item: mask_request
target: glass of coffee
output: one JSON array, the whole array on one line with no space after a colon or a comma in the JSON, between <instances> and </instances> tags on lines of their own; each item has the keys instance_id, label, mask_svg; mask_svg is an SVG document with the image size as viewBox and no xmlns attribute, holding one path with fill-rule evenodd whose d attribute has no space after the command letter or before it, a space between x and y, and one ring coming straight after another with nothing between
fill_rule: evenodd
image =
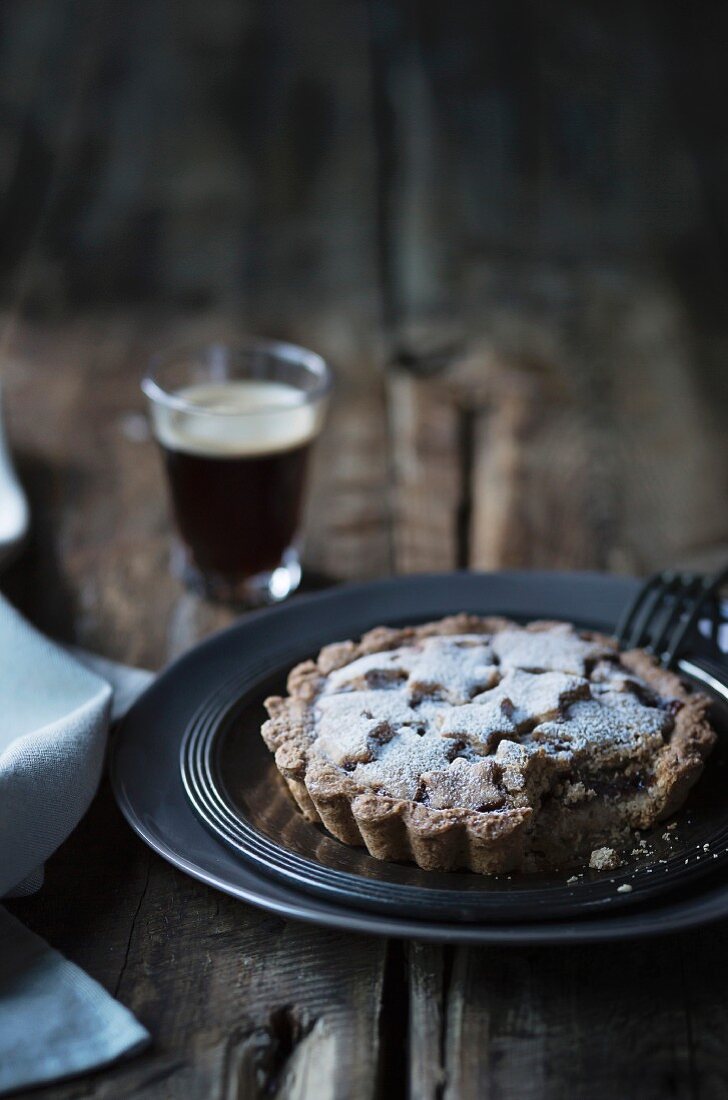
<instances>
[{"instance_id":1,"label":"glass of coffee","mask_svg":"<svg viewBox=\"0 0 728 1100\"><path fill-rule=\"evenodd\" d=\"M168 353L155 358L141 385L149 403L154 433L162 452L167 473L173 512L180 538L173 553L173 566L189 586L211 598L252 605L282 600L300 584L300 531L307 466L312 445L322 426L331 385L331 369L317 353L286 343L257 340L235 346L213 345Z\"/></svg>"}]
</instances>

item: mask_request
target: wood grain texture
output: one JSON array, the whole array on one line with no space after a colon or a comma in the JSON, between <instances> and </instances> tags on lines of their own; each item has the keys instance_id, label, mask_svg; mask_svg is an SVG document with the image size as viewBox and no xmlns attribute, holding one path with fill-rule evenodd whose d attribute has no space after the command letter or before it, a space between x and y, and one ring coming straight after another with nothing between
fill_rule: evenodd
<instances>
[{"instance_id":1,"label":"wood grain texture","mask_svg":"<svg viewBox=\"0 0 728 1100\"><path fill-rule=\"evenodd\" d=\"M390 422L392 434L395 560L399 572L454 569L459 563L458 538L458 516L462 501L461 423L459 410L452 397L437 384L417 380L406 374L392 376L389 387Z\"/></svg>"},{"instance_id":2,"label":"wood grain texture","mask_svg":"<svg viewBox=\"0 0 728 1100\"><path fill-rule=\"evenodd\" d=\"M451 954L449 950L430 945L413 942L408 945L409 1009L408 1052L409 1066L409 1095L424 1100L440 1100L447 1080L447 1071L445 1055L445 1031L448 1007L448 983Z\"/></svg>"},{"instance_id":3,"label":"wood grain texture","mask_svg":"<svg viewBox=\"0 0 728 1100\"><path fill-rule=\"evenodd\" d=\"M473 351L456 372L489 380L491 395L476 420L473 445L471 562L486 566L547 564L647 572L726 542L721 503L726 497L725 433L717 429L691 348L695 332L672 286L654 271L623 272L586 266L564 270L542 265L486 265L473 275L472 297L480 319L473 323Z\"/></svg>"},{"instance_id":4,"label":"wood grain texture","mask_svg":"<svg viewBox=\"0 0 728 1100\"><path fill-rule=\"evenodd\" d=\"M504 1095L623 1095L627 1097L693 1096L702 1094L696 1080L692 1022L685 994L683 962L686 941L674 937L652 945L647 953L628 945L550 953L532 952L524 959L494 961L494 983L515 984L519 990L518 1005L498 1018L495 1009L470 1017L472 1026L489 1029L494 1057L490 1076L501 1085ZM467 1020L474 1003L472 997L465 1015ZM464 1072L478 1071L465 1065Z\"/></svg>"},{"instance_id":5,"label":"wood grain texture","mask_svg":"<svg viewBox=\"0 0 728 1100\"><path fill-rule=\"evenodd\" d=\"M411 949L411 1026L418 1029L412 1040L412 1096L449 1098L492 1096L503 1098L581 1096L665 1097L723 1096L726 1088L725 1067L720 1062L721 1041L696 1005L691 992L702 984L695 967L705 951L715 950L718 937L706 932L696 936L668 938L638 949L631 945L522 950L457 949L450 973L448 950L444 954L426 946ZM719 997L712 1007L721 1017L723 1000Z\"/></svg>"}]
</instances>

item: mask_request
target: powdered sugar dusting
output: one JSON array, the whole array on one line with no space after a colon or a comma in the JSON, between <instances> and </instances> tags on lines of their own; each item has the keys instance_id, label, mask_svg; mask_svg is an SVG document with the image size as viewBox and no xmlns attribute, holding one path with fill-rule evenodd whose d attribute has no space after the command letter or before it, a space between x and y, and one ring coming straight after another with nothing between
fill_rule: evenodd
<instances>
[{"instance_id":1,"label":"powdered sugar dusting","mask_svg":"<svg viewBox=\"0 0 728 1100\"><path fill-rule=\"evenodd\" d=\"M506 629L493 637L493 650L503 668L518 668L528 671L556 671L573 674L583 677L586 672L586 662L596 660L611 653L603 645L583 639L567 624L559 624L542 631L529 631L522 629Z\"/></svg>"},{"instance_id":2,"label":"powdered sugar dusting","mask_svg":"<svg viewBox=\"0 0 728 1100\"><path fill-rule=\"evenodd\" d=\"M419 799L441 808L460 806L479 809L532 804L554 773L566 774L571 765L588 754L619 769L661 745L672 724L666 711L646 705L625 683L625 671L609 648L582 637L565 623L534 630L511 626L493 635L436 635L405 646L363 656L326 676L315 704L312 750L345 770L359 787L403 799ZM587 675L594 665L594 683Z\"/></svg>"},{"instance_id":3,"label":"powdered sugar dusting","mask_svg":"<svg viewBox=\"0 0 728 1100\"><path fill-rule=\"evenodd\" d=\"M619 746L634 751L659 746L672 721L664 712L644 706L631 696L619 693L603 694L599 698L576 702L569 707L563 719L546 722L536 726L531 736L533 740L542 743L558 752L568 751L572 755L588 751L593 754L611 753Z\"/></svg>"},{"instance_id":4,"label":"powdered sugar dusting","mask_svg":"<svg viewBox=\"0 0 728 1100\"><path fill-rule=\"evenodd\" d=\"M324 695L319 699L317 707L317 732L316 749L338 764L371 759L373 755L373 741L384 743L404 727L422 721L409 705L403 693L383 691L362 691L331 695Z\"/></svg>"},{"instance_id":5,"label":"powdered sugar dusting","mask_svg":"<svg viewBox=\"0 0 728 1100\"><path fill-rule=\"evenodd\" d=\"M406 680L418 655L418 649L411 647L402 647L393 651L369 654L359 658L329 674L325 688L326 694L355 687L378 687L388 683L395 684L399 681Z\"/></svg>"},{"instance_id":6,"label":"powdered sugar dusting","mask_svg":"<svg viewBox=\"0 0 728 1100\"><path fill-rule=\"evenodd\" d=\"M424 774L422 778L424 789L424 797L428 805L437 808L449 808L462 807L484 812L502 807L506 801L507 793L501 783L500 770L493 760L482 760L471 763L462 758L457 758L445 769Z\"/></svg>"},{"instance_id":7,"label":"powdered sugar dusting","mask_svg":"<svg viewBox=\"0 0 728 1100\"><path fill-rule=\"evenodd\" d=\"M358 764L351 777L366 786L375 788L390 796L413 800L418 792L421 774L445 767L448 763L452 745L432 732L425 736L418 736L411 728L403 727L396 738L383 746L374 760L368 763Z\"/></svg>"},{"instance_id":8,"label":"powdered sugar dusting","mask_svg":"<svg viewBox=\"0 0 728 1100\"><path fill-rule=\"evenodd\" d=\"M450 707L441 714L439 731L443 737L454 738L464 738L476 751L484 754L495 748L502 737L516 734L516 726L508 714L509 707L507 698L501 697L495 700Z\"/></svg>"},{"instance_id":9,"label":"powdered sugar dusting","mask_svg":"<svg viewBox=\"0 0 728 1100\"><path fill-rule=\"evenodd\" d=\"M496 682L498 675L494 662L491 645L480 636L450 636L429 638L424 641L422 649L413 662L407 684L410 696L417 697L436 695L454 704L465 703L478 691L489 687Z\"/></svg>"},{"instance_id":10,"label":"powdered sugar dusting","mask_svg":"<svg viewBox=\"0 0 728 1100\"><path fill-rule=\"evenodd\" d=\"M520 725L540 719L556 716L565 703L580 697L589 697L590 692L589 681L582 677L556 672L532 673L516 668L510 668L496 688L475 697L474 702L486 704L498 701L509 701L511 708L511 716L515 724Z\"/></svg>"}]
</instances>

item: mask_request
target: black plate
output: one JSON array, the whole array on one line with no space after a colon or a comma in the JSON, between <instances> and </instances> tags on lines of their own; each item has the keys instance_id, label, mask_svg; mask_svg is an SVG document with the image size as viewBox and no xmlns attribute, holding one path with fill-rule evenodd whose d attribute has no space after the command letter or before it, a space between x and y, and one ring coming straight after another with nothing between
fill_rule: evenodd
<instances>
[{"instance_id":1,"label":"black plate","mask_svg":"<svg viewBox=\"0 0 728 1100\"><path fill-rule=\"evenodd\" d=\"M182 778L191 803L205 825L225 843L264 872L320 896L362 908L423 919L494 922L551 919L564 916L589 916L605 909L629 907L690 885L697 877L724 866L728 860L728 813L723 790L727 737L723 735L699 786L683 812L675 817L679 828L666 832L664 823L641 835L647 846L642 854L630 857L618 872L585 871L576 884L568 882L571 872L490 876L424 871L411 864L378 861L361 848L345 846L319 826L307 822L295 807L259 734L266 715L261 701L270 693L283 691L289 663L274 678L251 683L242 660L241 673L216 692L196 714L185 735L181 750ZM619 885L630 884L631 892L618 892Z\"/></svg>"},{"instance_id":2,"label":"black plate","mask_svg":"<svg viewBox=\"0 0 728 1100\"><path fill-rule=\"evenodd\" d=\"M112 773L121 807L135 828L157 851L193 875L249 901L288 915L345 928L455 942L549 942L606 939L671 930L728 913L728 891L714 875L700 890L683 882L679 894L660 905L648 905L647 871L629 896L616 893L616 880L593 911L601 915L577 921L544 921L539 918L520 925L509 923L459 923L377 915L345 896L339 904L301 893L293 877L287 886L260 872L211 835L190 809L177 766L183 734L216 692L237 690L232 711L217 707L217 728L222 732L221 713L233 718L240 703L244 710L253 701L233 685L244 663L249 684L260 690L262 680L333 638L359 633L378 622L412 621L439 616L457 609L510 614L516 617L561 616L609 629L635 587L634 581L590 575L520 574L457 574L437 577L418 577L343 588L312 597L298 599L277 610L250 617L199 647L167 670L131 711L114 746ZM570 894L569 914L578 913L583 883L567 888L562 881L553 888ZM340 845L315 828L316 842L333 845L348 857L370 858ZM521 886L503 880L489 897L512 898ZM688 857L690 864L721 863L701 847ZM375 864L406 875L423 875L415 868ZM223 767L214 753L218 774L224 774L225 737L218 738ZM615 910L625 899L634 908L620 915ZM369 885L382 882L378 877L356 876ZM237 798L223 785L226 798L235 806ZM250 775L255 775L255 758L250 754ZM660 863L650 873L667 875Z\"/></svg>"}]
</instances>

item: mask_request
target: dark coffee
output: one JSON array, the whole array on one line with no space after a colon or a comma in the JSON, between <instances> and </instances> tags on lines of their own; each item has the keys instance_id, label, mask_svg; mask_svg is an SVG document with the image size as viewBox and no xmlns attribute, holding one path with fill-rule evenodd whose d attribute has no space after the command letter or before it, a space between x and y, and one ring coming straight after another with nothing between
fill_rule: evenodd
<instances>
[{"instance_id":1,"label":"dark coffee","mask_svg":"<svg viewBox=\"0 0 728 1100\"><path fill-rule=\"evenodd\" d=\"M226 457L188 453L162 445L170 486L173 507L178 528L195 564L200 570L234 578L272 571L280 564L283 553L292 544L300 523L304 484L310 443L281 452L256 455Z\"/></svg>"},{"instance_id":2,"label":"dark coffee","mask_svg":"<svg viewBox=\"0 0 728 1100\"><path fill-rule=\"evenodd\" d=\"M296 388L279 382L239 380L192 385L174 393L180 405L154 407L155 429L165 459L175 518L191 564L205 577L228 583L271 573L281 565L285 552L292 548L300 525L307 460L320 420L320 411L305 402Z\"/></svg>"}]
</instances>

